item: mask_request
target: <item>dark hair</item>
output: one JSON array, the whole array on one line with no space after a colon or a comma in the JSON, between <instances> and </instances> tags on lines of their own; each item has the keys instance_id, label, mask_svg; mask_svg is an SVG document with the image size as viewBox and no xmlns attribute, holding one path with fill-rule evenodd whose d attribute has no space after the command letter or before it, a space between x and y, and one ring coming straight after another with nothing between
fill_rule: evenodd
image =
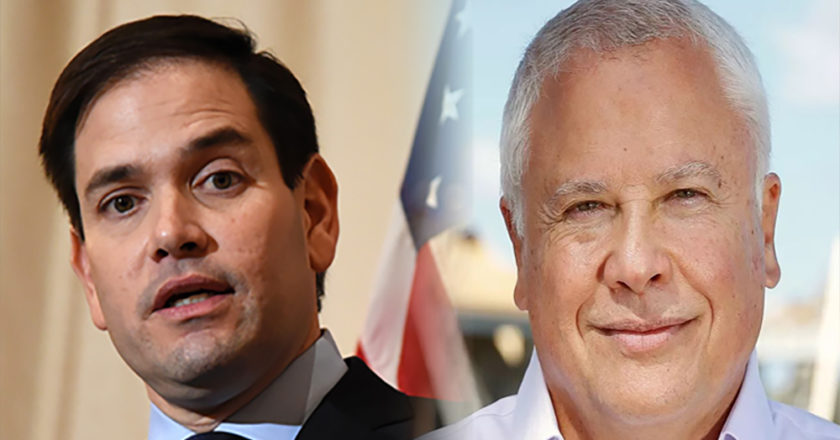
<instances>
[{"instance_id":1,"label":"dark hair","mask_svg":"<svg viewBox=\"0 0 840 440\"><path fill-rule=\"evenodd\" d=\"M135 72L167 59L195 59L219 64L232 69L239 74L255 105L260 122L272 140L285 184L290 188L295 187L308 160L318 149L314 118L304 90L293 74L269 52L255 52L255 40L246 29L235 29L192 14L173 16L155 16L121 25L106 32L79 52L65 67L54 86L44 118L39 149L45 171L67 212L71 222L83 241L84 235L75 180L74 144L76 131L81 118L96 99L111 86ZM322 272L315 277L319 311L324 292Z\"/></svg>"}]
</instances>

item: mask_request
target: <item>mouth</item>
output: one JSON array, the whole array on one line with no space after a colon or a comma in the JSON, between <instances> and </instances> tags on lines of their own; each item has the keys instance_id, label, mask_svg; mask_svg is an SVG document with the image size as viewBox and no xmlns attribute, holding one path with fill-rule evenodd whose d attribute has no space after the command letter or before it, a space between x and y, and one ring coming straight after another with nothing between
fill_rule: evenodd
<instances>
[{"instance_id":1,"label":"mouth","mask_svg":"<svg viewBox=\"0 0 840 440\"><path fill-rule=\"evenodd\" d=\"M666 320L644 321L623 321L614 323L601 327L596 327L599 333L606 336L618 345L621 350L627 354L639 354L655 350L664 346L689 324L694 319L670 319Z\"/></svg>"},{"instance_id":2,"label":"mouth","mask_svg":"<svg viewBox=\"0 0 840 440\"><path fill-rule=\"evenodd\" d=\"M231 295L236 292L231 285L224 281L200 275L190 275L185 277L174 279L167 282L159 289L154 302L152 313L163 310L183 308L192 305L200 303L217 296L224 295Z\"/></svg>"}]
</instances>

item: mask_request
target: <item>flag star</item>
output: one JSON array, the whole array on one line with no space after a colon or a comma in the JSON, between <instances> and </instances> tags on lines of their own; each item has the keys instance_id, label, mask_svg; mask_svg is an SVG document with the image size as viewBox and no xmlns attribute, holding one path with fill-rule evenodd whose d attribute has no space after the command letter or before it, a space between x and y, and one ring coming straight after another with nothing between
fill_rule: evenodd
<instances>
[{"instance_id":1,"label":"flag star","mask_svg":"<svg viewBox=\"0 0 840 440\"><path fill-rule=\"evenodd\" d=\"M443 124L448 119L458 120L459 116L457 105L464 93L464 89L459 89L452 92L447 85L444 89L444 93L442 105L442 109L440 119L440 123Z\"/></svg>"},{"instance_id":2,"label":"flag star","mask_svg":"<svg viewBox=\"0 0 840 440\"><path fill-rule=\"evenodd\" d=\"M435 210L438 206L438 191L440 184L442 180L442 176L437 176L431 180L429 187L429 192L426 199L426 205Z\"/></svg>"},{"instance_id":3,"label":"flag star","mask_svg":"<svg viewBox=\"0 0 840 440\"><path fill-rule=\"evenodd\" d=\"M470 2L471 1L467 0L464 5L463 9L456 14L455 18L459 25L458 38L462 36L467 32L471 26L472 18L472 12L470 8Z\"/></svg>"}]
</instances>

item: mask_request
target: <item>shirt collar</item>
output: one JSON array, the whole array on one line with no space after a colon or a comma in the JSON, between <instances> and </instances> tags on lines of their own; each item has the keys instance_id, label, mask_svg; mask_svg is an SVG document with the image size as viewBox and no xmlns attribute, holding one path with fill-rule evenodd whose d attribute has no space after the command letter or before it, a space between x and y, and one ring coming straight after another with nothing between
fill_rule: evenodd
<instances>
[{"instance_id":1,"label":"shirt collar","mask_svg":"<svg viewBox=\"0 0 840 440\"><path fill-rule=\"evenodd\" d=\"M754 351L749 359L741 388L720 435L718 440L747 440L772 438L773 419L768 399L760 379L756 354ZM518 392L514 414L514 428L516 432L516 438L523 438L545 440L563 440L558 427L553 407L544 378L537 353L535 349Z\"/></svg>"},{"instance_id":2,"label":"shirt collar","mask_svg":"<svg viewBox=\"0 0 840 440\"><path fill-rule=\"evenodd\" d=\"M321 337L303 353L299 356L262 392L258 396L220 424L215 430L239 434L254 440L263 440L279 438L294 438L301 426L317 407L326 395L346 372L347 368L329 331L323 330ZM184 439L194 433L175 422L152 403L149 426L149 440L159 440Z\"/></svg>"},{"instance_id":3,"label":"shirt collar","mask_svg":"<svg viewBox=\"0 0 840 440\"><path fill-rule=\"evenodd\" d=\"M768 399L760 379L757 357L754 350L748 361L745 375L739 392L719 437L719 440L741 440L764 439L773 437L772 431L774 423L772 414Z\"/></svg>"},{"instance_id":4,"label":"shirt collar","mask_svg":"<svg viewBox=\"0 0 840 440\"><path fill-rule=\"evenodd\" d=\"M542 440L563 440L557 424L556 417L544 378L537 353L536 348L533 353L517 395L513 426L515 438Z\"/></svg>"}]
</instances>

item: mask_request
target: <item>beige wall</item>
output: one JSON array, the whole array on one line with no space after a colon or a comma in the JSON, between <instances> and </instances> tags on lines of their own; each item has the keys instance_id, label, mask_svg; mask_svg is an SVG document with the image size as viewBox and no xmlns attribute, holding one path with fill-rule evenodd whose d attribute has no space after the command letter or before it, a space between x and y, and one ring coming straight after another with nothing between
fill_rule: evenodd
<instances>
[{"instance_id":1,"label":"beige wall","mask_svg":"<svg viewBox=\"0 0 840 440\"><path fill-rule=\"evenodd\" d=\"M307 90L316 115L321 146L339 181L341 234L336 262L329 272L323 324L332 329L343 353L351 353L361 330L378 255L406 160L449 2L396 2L387 0L327 1L190 1L0 0L0 285L0 439L60 439L144 438L148 408L142 384L119 359L106 335L92 328L81 291L66 260L69 253L67 222L50 187L43 178L36 153L40 124L51 86L65 63L85 44L113 25L160 12L192 12L213 17L238 17L257 34L260 47L269 48L295 72Z\"/></svg>"}]
</instances>

